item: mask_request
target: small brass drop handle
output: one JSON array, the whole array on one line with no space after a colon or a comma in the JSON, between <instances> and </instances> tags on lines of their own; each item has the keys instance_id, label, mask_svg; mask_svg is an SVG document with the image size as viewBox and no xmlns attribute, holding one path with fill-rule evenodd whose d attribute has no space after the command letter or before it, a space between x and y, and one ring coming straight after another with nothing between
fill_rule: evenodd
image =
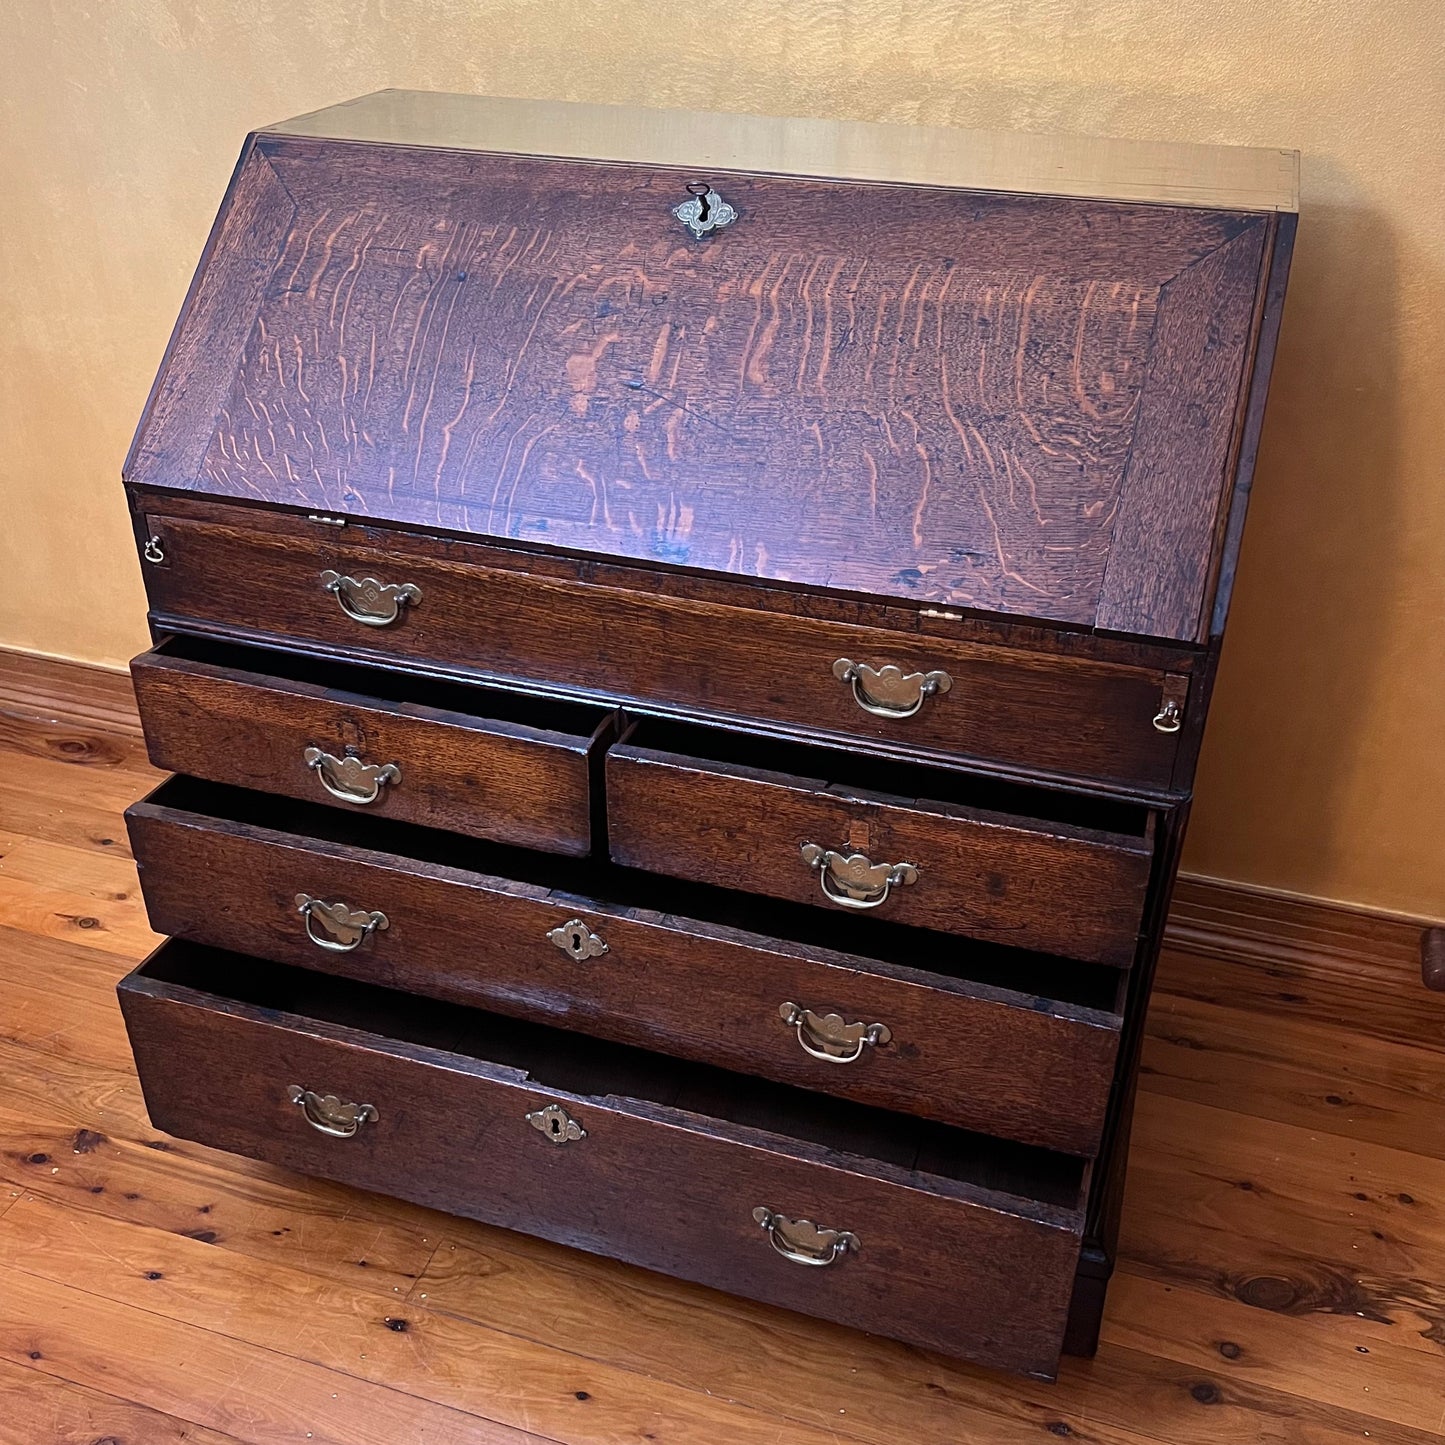
<instances>
[{"instance_id":1,"label":"small brass drop handle","mask_svg":"<svg viewBox=\"0 0 1445 1445\"><path fill-rule=\"evenodd\" d=\"M820 888L826 898L838 906L857 910L877 908L887 901L892 887L916 883L919 875L918 867L908 862L875 864L862 853L844 854L810 842L801 845L801 856L808 866L818 871Z\"/></svg>"},{"instance_id":2,"label":"small brass drop handle","mask_svg":"<svg viewBox=\"0 0 1445 1445\"><path fill-rule=\"evenodd\" d=\"M839 657L832 666L833 675L842 681L850 684L854 700L862 710L874 716L895 720L907 719L917 714L929 697L951 691L953 682L949 673L940 670L906 673L890 663L879 669Z\"/></svg>"},{"instance_id":3,"label":"small brass drop handle","mask_svg":"<svg viewBox=\"0 0 1445 1445\"><path fill-rule=\"evenodd\" d=\"M400 618L405 606L419 604L422 596L420 588L411 583L385 584L374 578L357 579L328 569L320 573L320 580L325 590L335 595L343 612L354 621L370 627L385 627L395 624Z\"/></svg>"},{"instance_id":4,"label":"small brass drop handle","mask_svg":"<svg viewBox=\"0 0 1445 1445\"><path fill-rule=\"evenodd\" d=\"M1152 720L1154 728L1161 733L1170 734L1179 732L1182 725L1182 712L1179 702L1173 699L1164 702Z\"/></svg>"},{"instance_id":5,"label":"small brass drop handle","mask_svg":"<svg viewBox=\"0 0 1445 1445\"><path fill-rule=\"evenodd\" d=\"M333 797L352 805L364 806L377 802L385 785L399 785L402 777L400 768L396 763L371 764L349 754L339 758L315 746L305 748L303 759L307 767L315 771L324 789Z\"/></svg>"},{"instance_id":6,"label":"small brass drop handle","mask_svg":"<svg viewBox=\"0 0 1445 1445\"><path fill-rule=\"evenodd\" d=\"M760 1205L752 1211L752 1217L765 1231L774 1250L784 1258L796 1264L817 1267L828 1266L840 1261L850 1252L858 1252L861 1246L857 1236L849 1231L822 1228L805 1219L793 1219Z\"/></svg>"},{"instance_id":7,"label":"small brass drop handle","mask_svg":"<svg viewBox=\"0 0 1445 1445\"><path fill-rule=\"evenodd\" d=\"M845 1065L857 1062L869 1047L888 1043L892 1036L888 1026L878 1023L847 1022L837 1013L822 1015L791 1002L779 1005L778 1013L785 1025L795 1030L799 1045L811 1058L831 1064Z\"/></svg>"},{"instance_id":8,"label":"small brass drop handle","mask_svg":"<svg viewBox=\"0 0 1445 1445\"><path fill-rule=\"evenodd\" d=\"M344 903L328 903L304 893L299 893L294 897L298 912L304 917L307 935L316 946L324 950L341 953L353 952L374 933L389 928L389 919L380 911L355 909ZM330 937L318 933L315 926L318 922Z\"/></svg>"},{"instance_id":9,"label":"small brass drop handle","mask_svg":"<svg viewBox=\"0 0 1445 1445\"><path fill-rule=\"evenodd\" d=\"M287 1091L290 1101L301 1108L308 1123L317 1130L331 1137L346 1139L355 1136L363 1124L376 1121L380 1115L372 1104L343 1102L334 1094L322 1095L298 1085L290 1085Z\"/></svg>"}]
</instances>

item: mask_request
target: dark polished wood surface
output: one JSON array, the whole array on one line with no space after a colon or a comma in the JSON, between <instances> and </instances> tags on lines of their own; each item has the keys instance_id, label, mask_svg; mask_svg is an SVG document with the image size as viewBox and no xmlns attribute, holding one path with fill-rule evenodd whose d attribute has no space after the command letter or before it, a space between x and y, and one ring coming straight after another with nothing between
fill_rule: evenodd
<instances>
[{"instance_id":1,"label":"dark polished wood surface","mask_svg":"<svg viewBox=\"0 0 1445 1445\"><path fill-rule=\"evenodd\" d=\"M6 1429L23 1445L291 1445L308 1432L332 1445L388 1445L424 1437L441 1445L591 1445L621 1439L814 1445L1021 1444L1071 1436L1111 1445L1228 1445L1263 1438L1289 1445L1439 1445L1445 1226L1430 1202L1445 1193L1445 1142L1438 1129L1445 999L1419 987L1418 928L1383 931L1361 915L1192 882L1180 886L1179 945L1166 948L1150 1013L1119 1252L1096 1359L1063 1359L1056 1385L1010 1376L506 1231L163 1136L148 1123L113 986L158 941L148 930L120 811L159 782L133 733L97 728L90 695L62 698L74 670L48 662L21 679L50 678L39 721L9 713L0 720L0 1287L0 1386Z\"/></svg>"},{"instance_id":2,"label":"dark polished wood surface","mask_svg":"<svg viewBox=\"0 0 1445 1445\"><path fill-rule=\"evenodd\" d=\"M1211 175L1183 205L758 174L433 147L271 132L249 141L125 467L159 651L137 667L152 756L192 774L134 812L135 839L157 915L187 936L124 987L153 1115L180 1133L495 1220L978 1360L1047 1375L1059 1350L1094 1351L1117 1244L1144 1024L1216 664L1294 230L1289 210L1203 204ZM727 1186L779 1177L798 1198L754 1204L845 1229L852 1205L883 1248L764 1278L738 1246ZM391 1100L338 1170L293 1149L297 1115L275 1102L294 1061ZM606 1123L592 1147L537 1157L497 1130L499 1115L546 1086ZM716 179L731 223L698 241L671 209ZM454 1138L493 1149L493 1179L450 1166ZM314 784L375 781L385 793L316 807ZM477 1030L479 1042L408 1033L420 1016ZM197 1066L213 1057L223 1078L216 1107ZM179 1073L162 1062L171 1035L192 1063Z\"/></svg>"},{"instance_id":3,"label":"dark polished wood surface","mask_svg":"<svg viewBox=\"0 0 1445 1445\"><path fill-rule=\"evenodd\" d=\"M961 1349L985 1363L1050 1375L1058 1355L1082 1229L1082 1214L1069 1206L1080 1171L1039 1164L1052 1204L1027 1198L1030 1165L997 1165L993 1147L915 1129L886 1114L875 1127L800 1107L782 1094L738 1095L744 1079L689 1071L547 1031L502 1033L485 1015L473 1026L464 1010L418 1010L424 1043L399 1042L406 1000L390 994L332 1001L324 985L283 977L268 991L262 965L174 941L119 986L151 1121L168 1133L555 1240L847 1324L864 1315L879 1329L922 1347ZM779 1257L752 1213L761 1206L857 1235L859 1247L830 1268L802 1269ZM344 1140L320 1133L287 1094L291 1084L374 1109L376 1117ZM584 1132L572 1143L553 1143L526 1116L556 1106ZM524 1071L536 1067L579 1079L572 1089L542 1087ZM259 1003L234 1002L221 990L233 969ZM464 1053L469 1026L486 1036ZM712 1116L710 1104L742 1118ZM499 1065L486 1050L507 1049Z\"/></svg>"},{"instance_id":4,"label":"dark polished wood surface","mask_svg":"<svg viewBox=\"0 0 1445 1445\"><path fill-rule=\"evenodd\" d=\"M890 777L885 768L872 787L848 784L847 774L796 776L769 768L767 746L757 748L755 766L698 758L666 749L667 730L653 748L645 724L610 751L606 759L610 852L621 863L651 871L828 908L821 874L800 852L804 845L916 868L916 882L894 885L875 911L893 921L1126 967L1134 960L1153 848L1142 831L1135 838L1089 828L988 812L965 804L874 791ZM803 767L833 761L820 753L800 756ZM696 729L689 737L706 747L706 734Z\"/></svg>"},{"instance_id":5,"label":"dark polished wood surface","mask_svg":"<svg viewBox=\"0 0 1445 1445\"><path fill-rule=\"evenodd\" d=\"M649 592L638 577L626 588L549 577L499 565L491 550L350 526L339 530L289 517L262 528L248 509L225 522L199 522L150 507L141 522L164 546L166 561L145 571L152 608L161 626L207 626L276 642L321 645L338 654L400 665L419 663L614 699L826 733L855 743L918 750L1010 768L1167 791L1174 783L1181 735L1161 733L1151 724L1173 677L1186 677L1159 669L1018 651L910 631L895 631ZM880 718L865 713L832 669L839 658L913 671L946 670L954 685L907 720ZM320 580L327 569L420 588L422 598L387 629L369 628L346 616Z\"/></svg>"},{"instance_id":6,"label":"dark polished wood surface","mask_svg":"<svg viewBox=\"0 0 1445 1445\"><path fill-rule=\"evenodd\" d=\"M556 703L531 709L508 694L407 684L373 671L294 662L274 654L176 643L137 657L131 666L153 763L158 767L222 782L524 846L581 855L591 848L590 793L602 751L616 731L615 717L604 709ZM367 802L336 797L308 757L315 749L334 760L356 759L374 768L394 767L394 781L350 784L350 791ZM327 772L330 787L347 791L345 777Z\"/></svg>"},{"instance_id":7,"label":"dark polished wood surface","mask_svg":"<svg viewBox=\"0 0 1445 1445\"><path fill-rule=\"evenodd\" d=\"M250 149L125 472L129 481L514 539L598 554L1187 641L1204 636L1240 388L1277 221L1262 214L763 177L726 178L738 221L699 244L669 214L699 177L691 172L370 146L269 135Z\"/></svg>"},{"instance_id":8,"label":"dark polished wood surface","mask_svg":"<svg viewBox=\"0 0 1445 1445\"><path fill-rule=\"evenodd\" d=\"M360 826L317 839L314 822L283 805L257 806L243 819L227 794L168 785L126 814L150 919L157 930L215 946L559 1026L1068 1152L1090 1153L1102 1130L1120 1022L1113 1010L1119 984L1062 961L950 943L924 952L931 940L910 930L837 926L742 897L666 888L667 912L637 906L641 881L545 865L526 881L478 872L495 854L472 860L450 839L425 858L393 852L420 837ZM892 1038L845 1068L810 1058L778 1014L786 1003L889 1027ZM295 901L298 892L386 915L387 928L346 953L322 950L310 939ZM573 958L548 937L578 919L607 947L597 956ZM584 888L610 882L613 896L587 896ZM776 936L786 927L815 941Z\"/></svg>"}]
</instances>

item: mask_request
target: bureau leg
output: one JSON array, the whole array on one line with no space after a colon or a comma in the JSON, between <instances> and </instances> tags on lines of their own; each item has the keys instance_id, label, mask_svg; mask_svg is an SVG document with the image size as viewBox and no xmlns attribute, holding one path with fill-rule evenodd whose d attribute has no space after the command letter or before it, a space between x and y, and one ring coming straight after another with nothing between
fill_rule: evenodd
<instances>
[{"instance_id":1,"label":"bureau leg","mask_svg":"<svg viewBox=\"0 0 1445 1445\"><path fill-rule=\"evenodd\" d=\"M1099 1247L1087 1243L1081 1255L1070 1304L1062 1350L1067 1355L1091 1358L1097 1351L1109 1280L1113 1269L1112 1259Z\"/></svg>"}]
</instances>

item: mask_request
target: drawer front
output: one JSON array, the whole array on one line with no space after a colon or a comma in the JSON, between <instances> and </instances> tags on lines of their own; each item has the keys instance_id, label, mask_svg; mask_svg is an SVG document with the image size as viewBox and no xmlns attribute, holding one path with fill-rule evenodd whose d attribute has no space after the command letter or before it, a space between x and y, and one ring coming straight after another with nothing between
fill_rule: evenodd
<instances>
[{"instance_id":1,"label":"drawer front","mask_svg":"<svg viewBox=\"0 0 1445 1445\"><path fill-rule=\"evenodd\" d=\"M524 1072L378 1034L239 1004L150 976L145 968L121 984L122 1005L153 1125L184 1138L543 1237L747 1296L997 1366L1048 1374L1055 1370L1083 1227L1078 1213L882 1165L805 1142L614 1094L581 1097L536 1086ZM771 1211L851 1234L856 1244L825 1267L803 1267L778 1253L753 1211Z\"/></svg>"},{"instance_id":2,"label":"drawer front","mask_svg":"<svg viewBox=\"0 0 1445 1445\"><path fill-rule=\"evenodd\" d=\"M673 915L558 893L548 888L362 848L320 841L147 801L131 807L127 819L152 927L193 941L546 1023L1065 1152L1091 1155L1101 1135L1118 1041L1117 1014L1036 998L1021 961L1017 993ZM863 1041L869 1025L882 1025L886 1038ZM790 1024L782 1015L788 1003L799 1012Z\"/></svg>"},{"instance_id":3,"label":"drawer front","mask_svg":"<svg viewBox=\"0 0 1445 1445\"><path fill-rule=\"evenodd\" d=\"M1182 704L1182 681L1158 671L1058 657L551 578L477 564L475 545L420 541L363 527L327 528L253 530L152 515L145 523L160 540L164 562L144 568L153 612L162 623L195 621L275 638L299 639L385 661L417 661L720 717L747 718L845 741L960 756L1008 769L1161 788L1170 784L1179 734L1154 727L1167 684ZM322 579L327 573L416 591L417 601L401 603L384 627L356 621Z\"/></svg>"},{"instance_id":4,"label":"drawer front","mask_svg":"<svg viewBox=\"0 0 1445 1445\"><path fill-rule=\"evenodd\" d=\"M810 780L630 746L624 740L606 758L609 851L614 860L627 866L828 908L865 910L887 920L1125 968L1133 959L1151 867L1148 842L1071 827L1008 821L939 804L885 802Z\"/></svg>"},{"instance_id":5,"label":"drawer front","mask_svg":"<svg viewBox=\"0 0 1445 1445\"><path fill-rule=\"evenodd\" d=\"M550 731L401 702L393 702L152 651L133 660L132 671L149 753L157 767L198 777L528 847L576 855L587 854L591 844L589 796L591 760L613 735L612 719L599 713L589 734Z\"/></svg>"}]
</instances>

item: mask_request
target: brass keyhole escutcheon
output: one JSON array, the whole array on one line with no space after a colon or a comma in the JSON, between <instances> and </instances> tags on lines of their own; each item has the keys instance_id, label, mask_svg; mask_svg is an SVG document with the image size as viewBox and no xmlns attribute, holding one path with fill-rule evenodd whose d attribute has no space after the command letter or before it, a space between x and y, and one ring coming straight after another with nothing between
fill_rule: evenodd
<instances>
[{"instance_id":1,"label":"brass keyhole escutcheon","mask_svg":"<svg viewBox=\"0 0 1445 1445\"><path fill-rule=\"evenodd\" d=\"M586 1130L559 1105L554 1103L526 1114L525 1119L528 1123L552 1143L559 1146L578 1141L586 1137Z\"/></svg>"},{"instance_id":2,"label":"brass keyhole escutcheon","mask_svg":"<svg viewBox=\"0 0 1445 1445\"><path fill-rule=\"evenodd\" d=\"M707 183L693 182L685 186L689 199L672 208L672 213L689 231L696 240L736 221L738 213L735 208Z\"/></svg>"},{"instance_id":3,"label":"brass keyhole escutcheon","mask_svg":"<svg viewBox=\"0 0 1445 1445\"><path fill-rule=\"evenodd\" d=\"M558 948L577 962L601 956L609 951L607 943L590 929L584 921L575 918L547 932L546 937Z\"/></svg>"}]
</instances>

